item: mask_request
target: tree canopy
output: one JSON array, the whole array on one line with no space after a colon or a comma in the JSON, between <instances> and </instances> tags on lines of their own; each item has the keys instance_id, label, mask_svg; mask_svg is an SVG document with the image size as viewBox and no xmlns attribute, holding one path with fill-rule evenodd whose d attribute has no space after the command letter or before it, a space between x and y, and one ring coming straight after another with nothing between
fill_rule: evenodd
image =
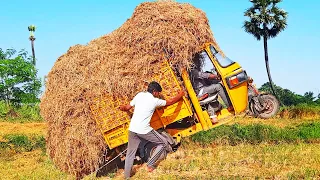
<instances>
[{"instance_id":1,"label":"tree canopy","mask_svg":"<svg viewBox=\"0 0 320 180\"><path fill-rule=\"evenodd\" d=\"M288 13L284 11L284 10L277 7L277 3L279 3L283 0L249 0L252 2L253 6L246 10L244 15L250 18L250 20L249 21L245 21L244 24L245 31L253 35L258 41L262 38L260 37L266 37L267 39L275 37L282 31L286 28L287 24L286 19L287 19L287 15Z\"/></svg>"},{"instance_id":2,"label":"tree canopy","mask_svg":"<svg viewBox=\"0 0 320 180\"><path fill-rule=\"evenodd\" d=\"M32 58L28 56L27 51L23 50L18 52L13 49L8 49L4 52L0 47L0 100L4 100L8 103L33 103L39 101L38 95L42 92L40 92L41 85L42 86L40 78L37 77L37 71L32 62Z\"/></svg>"},{"instance_id":3,"label":"tree canopy","mask_svg":"<svg viewBox=\"0 0 320 180\"><path fill-rule=\"evenodd\" d=\"M288 89L284 89L281 87L274 84L275 90L276 91L279 98L284 105L288 106L302 104L316 105L320 105L320 93L317 100L313 92L307 92L303 95L296 94ZM270 87L269 82L265 83L258 89L261 91L271 93L272 91Z\"/></svg>"}]
</instances>

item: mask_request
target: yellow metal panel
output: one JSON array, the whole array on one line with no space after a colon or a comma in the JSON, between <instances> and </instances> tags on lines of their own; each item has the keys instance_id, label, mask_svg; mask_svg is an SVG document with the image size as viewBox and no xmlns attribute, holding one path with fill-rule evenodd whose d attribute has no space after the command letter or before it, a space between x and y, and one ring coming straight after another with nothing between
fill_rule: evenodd
<instances>
[{"instance_id":1,"label":"yellow metal panel","mask_svg":"<svg viewBox=\"0 0 320 180\"><path fill-rule=\"evenodd\" d=\"M208 125L207 121L204 116L202 110L201 106L200 105L197 97L191 83L190 79L186 70L183 70L182 75L183 80L186 88L188 92L189 97L191 100L194 108L196 112L198 118L201 124L203 129L206 130L208 129Z\"/></svg>"},{"instance_id":2,"label":"yellow metal panel","mask_svg":"<svg viewBox=\"0 0 320 180\"><path fill-rule=\"evenodd\" d=\"M150 124L153 129L158 129L163 127L164 125L162 122L162 121L158 113L156 112L155 112L151 119Z\"/></svg>"},{"instance_id":3,"label":"yellow metal panel","mask_svg":"<svg viewBox=\"0 0 320 180\"><path fill-rule=\"evenodd\" d=\"M225 119L229 117L235 115L231 113L226 109L223 109L217 113L217 119L220 120ZM220 124L220 121L219 122Z\"/></svg>"},{"instance_id":4,"label":"yellow metal panel","mask_svg":"<svg viewBox=\"0 0 320 180\"><path fill-rule=\"evenodd\" d=\"M196 123L196 124L186 129L181 130L177 129L168 129L167 132L176 139L177 142L180 142L182 137L186 137L201 131L203 131L202 125L200 123Z\"/></svg>"},{"instance_id":5,"label":"yellow metal panel","mask_svg":"<svg viewBox=\"0 0 320 180\"><path fill-rule=\"evenodd\" d=\"M113 148L118 147L118 146L128 142L128 134L127 127L128 129L128 124L122 126L120 126L111 130L106 132L103 134L106 141L109 147L109 148Z\"/></svg>"},{"instance_id":6,"label":"yellow metal panel","mask_svg":"<svg viewBox=\"0 0 320 180\"><path fill-rule=\"evenodd\" d=\"M96 99L91 107L91 111L96 121L102 132L104 132L129 122L130 118L127 113L119 110L120 105L127 103L127 100L123 99L115 99L110 96L104 96L106 97Z\"/></svg>"},{"instance_id":7,"label":"yellow metal panel","mask_svg":"<svg viewBox=\"0 0 320 180\"><path fill-rule=\"evenodd\" d=\"M230 99L232 102L234 109L236 113L240 113L246 110L248 102L247 92L248 94L247 82L245 82L240 85L234 88L229 90L228 92Z\"/></svg>"},{"instance_id":8,"label":"yellow metal panel","mask_svg":"<svg viewBox=\"0 0 320 180\"><path fill-rule=\"evenodd\" d=\"M238 66L236 66L232 68L236 68L235 70L231 69L232 67L229 68L230 73L226 74L223 79L224 86L225 86L228 93L230 99L233 105L234 109L236 113L240 113L246 110L248 103L248 86L247 82L243 82L243 83L231 89L229 89L229 88L226 81L226 77L228 77L243 71L242 68L238 68Z\"/></svg>"}]
</instances>

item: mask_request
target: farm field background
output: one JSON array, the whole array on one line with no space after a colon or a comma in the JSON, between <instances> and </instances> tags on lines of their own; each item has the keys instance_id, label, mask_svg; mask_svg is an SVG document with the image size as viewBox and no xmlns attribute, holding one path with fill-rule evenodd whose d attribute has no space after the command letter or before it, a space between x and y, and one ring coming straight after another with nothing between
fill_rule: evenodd
<instances>
[{"instance_id":1,"label":"farm field background","mask_svg":"<svg viewBox=\"0 0 320 180\"><path fill-rule=\"evenodd\" d=\"M137 172L132 179L210 179L214 178L223 179L253 179L257 178L268 179L299 179L304 178L315 179L320 178L320 118L317 116L304 119L287 119L277 118L268 120L264 120L255 118L236 118L233 122L209 131L191 137L184 140L178 151L169 155L166 160L162 161L157 169L151 173L147 173L144 169L144 165L141 167L136 166ZM45 149L46 123L36 123L28 122L24 123L12 122L0 122L0 179L74 179L76 178L57 169L46 154ZM96 178L94 174L88 176L83 179L123 179L122 170L121 168L117 172L111 173L106 177L100 178ZM285 135L286 132L291 134Z\"/></svg>"}]
</instances>

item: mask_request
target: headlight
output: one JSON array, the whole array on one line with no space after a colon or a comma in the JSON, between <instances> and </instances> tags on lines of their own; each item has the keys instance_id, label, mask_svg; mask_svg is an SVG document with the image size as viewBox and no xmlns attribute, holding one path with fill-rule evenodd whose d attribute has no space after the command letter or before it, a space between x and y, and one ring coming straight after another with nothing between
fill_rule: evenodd
<instances>
[{"instance_id":1,"label":"headlight","mask_svg":"<svg viewBox=\"0 0 320 180\"><path fill-rule=\"evenodd\" d=\"M243 71L239 72L239 73L226 78L227 82L228 85L230 89L231 89L243 83L244 81L245 83L248 79L248 77L245 71Z\"/></svg>"}]
</instances>

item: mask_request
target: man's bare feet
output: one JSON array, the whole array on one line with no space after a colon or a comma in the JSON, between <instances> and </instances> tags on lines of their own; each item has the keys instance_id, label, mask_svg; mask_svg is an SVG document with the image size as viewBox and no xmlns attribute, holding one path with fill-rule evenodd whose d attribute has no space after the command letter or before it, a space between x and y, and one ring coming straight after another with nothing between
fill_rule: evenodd
<instances>
[{"instance_id":1,"label":"man's bare feet","mask_svg":"<svg viewBox=\"0 0 320 180\"><path fill-rule=\"evenodd\" d=\"M217 116L215 114L214 116L210 116L210 117L212 124L214 124L218 123Z\"/></svg>"},{"instance_id":2,"label":"man's bare feet","mask_svg":"<svg viewBox=\"0 0 320 180\"><path fill-rule=\"evenodd\" d=\"M231 106L230 105L227 109L229 112L234 111L234 108Z\"/></svg>"},{"instance_id":3,"label":"man's bare feet","mask_svg":"<svg viewBox=\"0 0 320 180\"><path fill-rule=\"evenodd\" d=\"M155 169L152 167L146 166L146 170L149 172L151 172Z\"/></svg>"}]
</instances>

